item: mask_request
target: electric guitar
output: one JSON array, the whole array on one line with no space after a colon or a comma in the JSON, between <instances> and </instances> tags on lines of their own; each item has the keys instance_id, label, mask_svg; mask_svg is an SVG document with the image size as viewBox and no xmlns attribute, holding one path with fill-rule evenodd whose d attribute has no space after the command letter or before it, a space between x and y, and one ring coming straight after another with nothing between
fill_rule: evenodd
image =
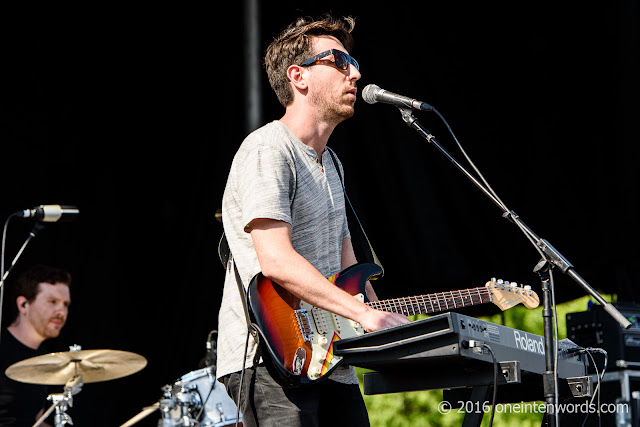
<instances>
[{"instance_id":1,"label":"electric guitar","mask_svg":"<svg viewBox=\"0 0 640 427\"><path fill-rule=\"evenodd\" d=\"M297 298L282 287L258 273L251 281L248 290L249 305L255 322L259 328L270 357L285 383L293 386L307 384L323 379L339 365L342 358L333 354L333 345L335 341L364 334L362 326L356 322L311 305ZM379 310L407 315L436 313L478 304L493 303L503 311L520 303L530 309L539 306L539 296L528 287L524 287L493 279L481 287L378 301L368 301L365 290L367 280L381 272L380 267L374 264L356 264L329 278L334 284L364 303Z\"/></svg>"}]
</instances>

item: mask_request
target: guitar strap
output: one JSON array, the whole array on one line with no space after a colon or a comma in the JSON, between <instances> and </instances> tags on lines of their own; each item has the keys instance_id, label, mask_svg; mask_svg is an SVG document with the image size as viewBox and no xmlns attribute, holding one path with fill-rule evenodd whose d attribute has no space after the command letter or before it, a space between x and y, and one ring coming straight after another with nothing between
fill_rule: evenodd
<instances>
[{"instance_id":1,"label":"guitar strap","mask_svg":"<svg viewBox=\"0 0 640 427\"><path fill-rule=\"evenodd\" d=\"M234 272L246 320L248 327L248 333L252 335L257 344L260 344L259 326L251 321L248 305L248 298L239 272L231 253L224 230L218 246L218 254L225 271L228 267L229 261L233 261ZM256 357L256 361L260 356L259 351Z\"/></svg>"},{"instance_id":2,"label":"guitar strap","mask_svg":"<svg viewBox=\"0 0 640 427\"><path fill-rule=\"evenodd\" d=\"M334 153L331 148L327 147L327 150L331 156L335 168L338 174L343 190L344 195L346 202L350 208L347 212L347 216L352 218L352 223L354 222L358 224L358 228L361 235L361 239L351 239L358 258L364 257L367 261L377 264L381 269L381 273L378 275L371 278L373 280L384 276L384 269L373 248L355 211L355 210L348 197L341 173Z\"/></svg>"},{"instance_id":3,"label":"guitar strap","mask_svg":"<svg viewBox=\"0 0 640 427\"><path fill-rule=\"evenodd\" d=\"M233 261L234 272L238 289L240 294L242 304L249 332L254 338L257 344L259 344L259 326L251 321L248 305L248 301L247 294L237 267L231 255L227 240L224 231L218 247L218 254L223 265L227 270L229 261Z\"/></svg>"}]
</instances>

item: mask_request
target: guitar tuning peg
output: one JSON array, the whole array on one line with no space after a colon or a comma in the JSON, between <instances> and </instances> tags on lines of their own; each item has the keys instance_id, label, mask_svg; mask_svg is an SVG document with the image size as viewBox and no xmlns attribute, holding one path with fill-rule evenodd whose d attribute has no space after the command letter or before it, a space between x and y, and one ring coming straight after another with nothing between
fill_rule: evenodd
<instances>
[{"instance_id":1,"label":"guitar tuning peg","mask_svg":"<svg viewBox=\"0 0 640 427\"><path fill-rule=\"evenodd\" d=\"M532 289L530 285L525 285L524 288L526 290L530 290Z\"/></svg>"},{"instance_id":2,"label":"guitar tuning peg","mask_svg":"<svg viewBox=\"0 0 640 427\"><path fill-rule=\"evenodd\" d=\"M490 281L492 282L496 282L496 278L494 277L492 277Z\"/></svg>"},{"instance_id":3,"label":"guitar tuning peg","mask_svg":"<svg viewBox=\"0 0 640 427\"><path fill-rule=\"evenodd\" d=\"M502 279L498 279L497 282L499 284L503 284L503 280Z\"/></svg>"},{"instance_id":4,"label":"guitar tuning peg","mask_svg":"<svg viewBox=\"0 0 640 427\"><path fill-rule=\"evenodd\" d=\"M504 283L506 286L510 286L511 285L509 281L504 281Z\"/></svg>"}]
</instances>

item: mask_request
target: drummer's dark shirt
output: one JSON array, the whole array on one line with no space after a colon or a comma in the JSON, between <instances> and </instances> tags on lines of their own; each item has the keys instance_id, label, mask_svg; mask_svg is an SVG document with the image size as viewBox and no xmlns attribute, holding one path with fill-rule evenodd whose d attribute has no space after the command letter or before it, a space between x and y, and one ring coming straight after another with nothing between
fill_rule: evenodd
<instances>
[{"instance_id":1,"label":"drummer's dark shirt","mask_svg":"<svg viewBox=\"0 0 640 427\"><path fill-rule=\"evenodd\" d=\"M9 379L5 374L7 368L17 362L33 357L49 353L49 346L46 340L37 350L29 348L16 339L6 328L2 328L0 340L0 427L20 427L27 426L32 427L37 420L36 416L41 409L49 407L51 403L46 400L48 393L48 386L44 385L28 384Z\"/></svg>"}]
</instances>

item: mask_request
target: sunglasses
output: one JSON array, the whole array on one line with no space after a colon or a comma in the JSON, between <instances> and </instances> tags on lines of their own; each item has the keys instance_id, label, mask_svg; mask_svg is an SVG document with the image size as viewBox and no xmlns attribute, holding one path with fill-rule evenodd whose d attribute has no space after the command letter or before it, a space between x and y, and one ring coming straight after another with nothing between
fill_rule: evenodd
<instances>
[{"instance_id":1,"label":"sunglasses","mask_svg":"<svg viewBox=\"0 0 640 427\"><path fill-rule=\"evenodd\" d=\"M342 70L348 70L350 63L359 71L359 65L357 61L352 57L344 52L337 49L331 49L320 53L304 61L299 65L304 66L308 66L313 65L324 58L330 55L334 55L334 61L332 61L336 66L338 68Z\"/></svg>"}]
</instances>

